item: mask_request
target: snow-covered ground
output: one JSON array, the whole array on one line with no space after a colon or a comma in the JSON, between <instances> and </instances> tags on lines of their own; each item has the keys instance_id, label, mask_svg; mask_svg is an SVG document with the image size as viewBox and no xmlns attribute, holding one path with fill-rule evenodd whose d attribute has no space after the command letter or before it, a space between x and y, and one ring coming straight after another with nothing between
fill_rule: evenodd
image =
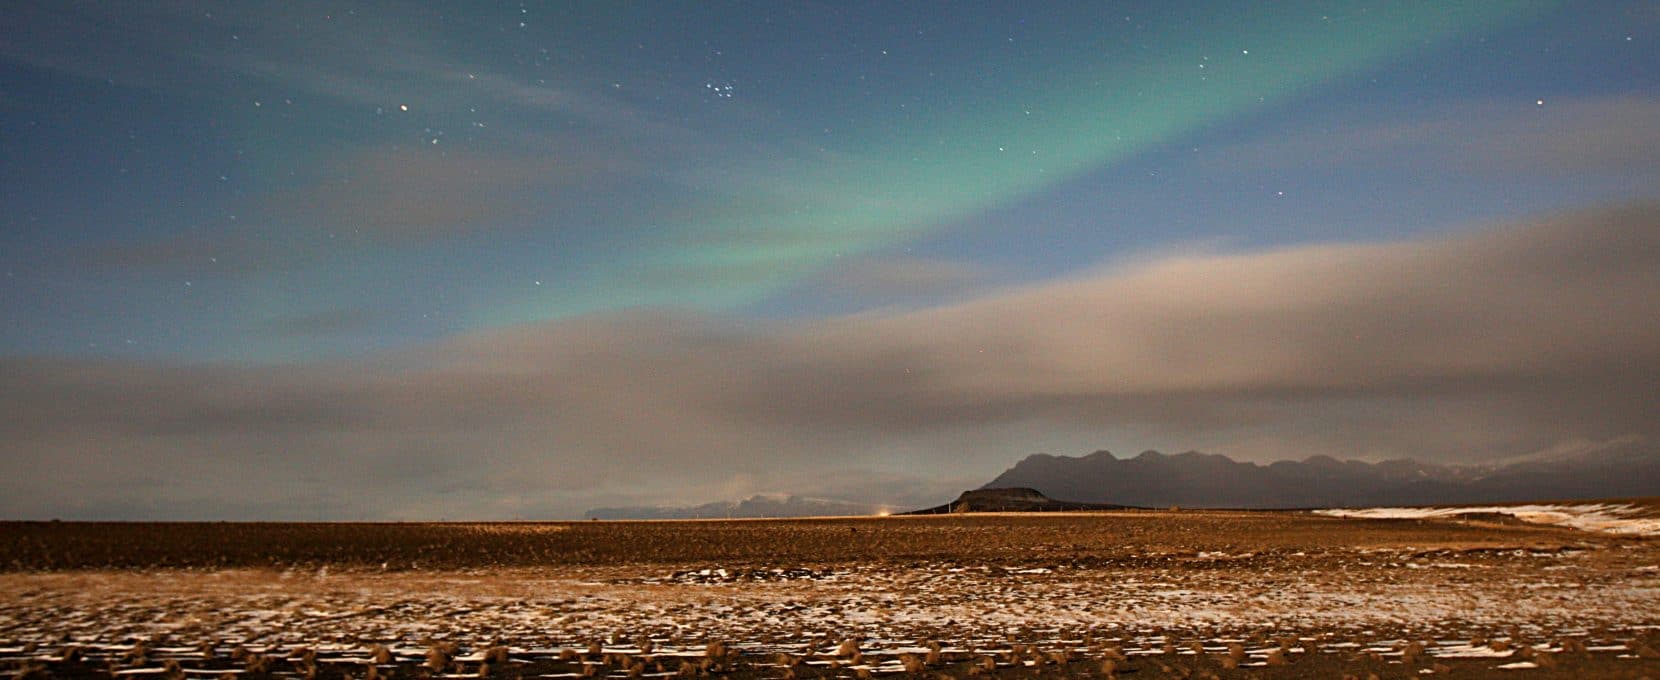
<instances>
[{"instance_id":1,"label":"snow-covered ground","mask_svg":"<svg viewBox=\"0 0 1660 680\"><path fill-rule=\"evenodd\" d=\"M1600 503L1574 504L1573 503L1501 506L1459 507L1395 507L1316 510L1316 514L1338 517L1377 519L1414 519L1455 518L1460 516L1502 514L1530 523L1570 527L1579 530L1618 535L1660 536L1660 517L1644 516L1648 512L1643 508L1632 504Z\"/></svg>"}]
</instances>

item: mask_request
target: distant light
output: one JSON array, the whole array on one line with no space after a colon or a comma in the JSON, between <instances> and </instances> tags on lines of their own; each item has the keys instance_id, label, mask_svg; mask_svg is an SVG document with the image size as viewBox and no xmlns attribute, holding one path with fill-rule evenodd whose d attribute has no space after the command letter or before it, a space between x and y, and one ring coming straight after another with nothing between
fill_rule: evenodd
<instances>
[{"instance_id":1,"label":"distant light","mask_svg":"<svg viewBox=\"0 0 1660 680\"><path fill-rule=\"evenodd\" d=\"M1544 100L1542 99L1540 99L1535 101L1537 106L1543 106L1544 104Z\"/></svg>"},{"instance_id":2,"label":"distant light","mask_svg":"<svg viewBox=\"0 0 1660 680\"><path fill-rule=\"evenodd\" d=\"M880 508L876 514L877 516L884 517L891 515L891 511L887 508Z\"/></svg>"},{"instance_id":3,"label":"distant light","mask_svg":"<svg viewBox=\"0 0 1660 680\"><path fill-rule=\"evenodd\" d=\"M401 111L403 111L407 112L409 109L408 105L402 103L399 107Z\"/></svg>"}]
</instances>

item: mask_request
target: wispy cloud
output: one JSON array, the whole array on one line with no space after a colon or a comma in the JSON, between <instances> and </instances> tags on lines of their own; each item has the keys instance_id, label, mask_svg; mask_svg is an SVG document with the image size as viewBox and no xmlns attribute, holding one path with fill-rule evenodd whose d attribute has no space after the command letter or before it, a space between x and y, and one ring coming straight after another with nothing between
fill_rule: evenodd
<instances>
[{"instance_id":1,"label":"wispy cloud","mask_svg":"<svg viewBox=\"0 0 1660 680\"><path fill-rule=\"evenodd\" d=\"M1624 95L1501 101L1468 101L1417 116L1383 121L1345 120L1280 133L1217 151L1214 162L1258 172L1295 167L1350 165L1375 168L1392 163L1405 163L1416 169L1454 170L1485 175L1567 177L1649 177L1660 175L1660 156L1650 151L1660 146L1660 100L1642 96Z\"/></svg>"},{"instance_id":2,"label":"wispy cloud","mask_svg":"<svg viewBox=\"0 0 1660 680\"><path fill-rule=\"evenodd\" d=\"M372 310L365 308L333 308L320 311L279 318L257 324L256 329L259 333L280 336L306 336L348 333L362 331L370 327L377 316Z\"/></svg>"},{"instance_id":3,"label":"wispy cloud","mask_svg":"<svg viewBox=\"0 0 1660 680\"><path fill-rule=\"evenodd\" d=\"M887 257L855 260L847 265L831 268L825 277L831 284L862 295L908 299L918 299L945 294L957 294L983 287L999 275L993 268L968 262L940 259L905 257Z\"/></svg>"},{"instance_id":4,"label":"wispy cloud","mask_svg":"<svg viewBox=\"0 0 1660 680\"><path fill-rule=\"evenodd\" d=\"M520 224L533 217L556 215L571 202L579 201L582 190L613 180L622 169L621 160L580 149L566 149L563 153L540 155L487 154L414 148L359 150L335 159L314 171L314 182L265 196L253 218L281 225L322 225L365 233L380 242L459 235Z\"/></svg>"}]
</instances>

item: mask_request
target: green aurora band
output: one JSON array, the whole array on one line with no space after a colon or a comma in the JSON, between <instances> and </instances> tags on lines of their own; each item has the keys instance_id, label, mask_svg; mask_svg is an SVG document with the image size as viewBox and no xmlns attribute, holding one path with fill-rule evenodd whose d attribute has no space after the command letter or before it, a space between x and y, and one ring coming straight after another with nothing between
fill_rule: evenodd
<instances>
[{"instance_id":1,"label":"green aurora band","mask_svg":"<svg viewBox=\"0 0 1660 680\"><path fill-rule=\"evenodd\" d=\"M490 310L486 324L512 323L628 306L663 305L727 308L761 301L838 257L874 251L910 241L952 221L1018 199L1226 119L1262 109L1324 83L1425 49L1457 36L1484 31L1539 14L1556 4L1551 2L1420 2L1390 2L1334 20L1334 8L1277 3L1206 18L1204 27L1176 37L1180 46L1161 45L1158 62L1069 64L1047 69L1039 87L1009 90L979 101L952 101L949 116L910 120L912 125L861 130L838 149L810 156L758 160L722 193L695 209L638 257L595 272L576 291ZM1044 65L1018 64L1024 75Z\"/></svg>"}]
</instances>

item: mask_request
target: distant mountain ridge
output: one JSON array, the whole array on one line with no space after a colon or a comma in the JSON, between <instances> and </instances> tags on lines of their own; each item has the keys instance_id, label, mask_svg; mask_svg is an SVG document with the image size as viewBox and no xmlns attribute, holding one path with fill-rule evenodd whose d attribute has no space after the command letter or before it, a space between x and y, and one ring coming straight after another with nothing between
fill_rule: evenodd
<instances>
[{"instance_id":1,"label":"distant mountain ridge","mask_svg":"<svg viewBox=\"0 0 1660 680\"><path fill-rule=\"evenodd\" d=\"M757 494L739 501L721 501L689 506L644 506L597 508L585 512L584 519L703 519L872 515L884 511L884 506L840 500L774 493L770 494Z\"/></svg>"},{"instance_id":2,"label":"distant mountain ridge","mask_svg":"<svg viewBox=\"0 0 1660 680\"><path fill-rule=\"evenodd\" d=\"M1493 466L1435 465L1404 459L1372 463L1315 456L1299 461L1280 461L1265 465L1233 460L1225 456L1192 451L1172 456L1149 450L1131 458L1119 458L1104 450L1080 457L1037 454L1026 457L981 488L1029 487L1051 497L1081 502L1155 507L1292 508L1489 503L1660 495L1660 453L1630 442L1581 454Z\"/></svg>"},{"instance_id":3,"label":"distant mountain ridge","mask_svg":"<svg viewBox=\"0 0 1660 680\"><path fill-rule=\"evenodd\" d=\"M1127 459L1103 450L1079 457L1034 454L1026 457L977 490L968 491L951 503L915 511L911 514L951 512L961 508L968 512L1086 510L1116 507L1311 508L1484 504L1535 501L1660 496L1660 452L1637 441L1623 441L1578 453L1545 456L1499 465L1441 465L1401 459L1372 463L1321 456L1263 464L1235 461L1225 456L1191 451L1173 456L1150 450ZM587 519L701 519L867 515L884 514L894 506L776 493L754 495L744 499L683 506L646 506L595 508L584 514Z\"/></svg>"}]
</instances>

